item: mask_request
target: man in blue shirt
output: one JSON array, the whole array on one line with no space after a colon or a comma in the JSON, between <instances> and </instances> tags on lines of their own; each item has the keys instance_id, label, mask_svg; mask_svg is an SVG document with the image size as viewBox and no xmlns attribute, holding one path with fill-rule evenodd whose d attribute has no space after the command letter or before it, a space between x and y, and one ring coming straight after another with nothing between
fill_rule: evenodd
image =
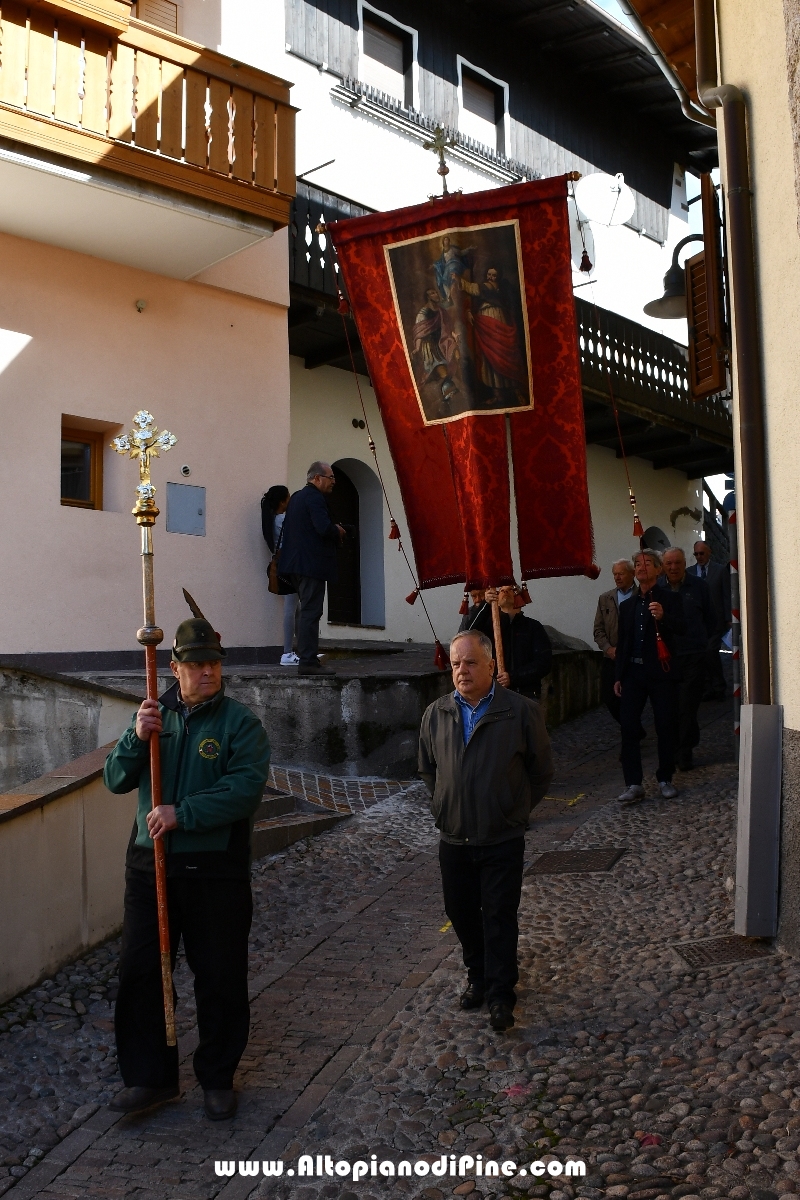
<instances>
[{"instance_id":1,"label":"man in blue shirt","mask_svg":"<svg viewBox=\"0 0 800 1200\"><path fill-rule=\"evenodd\" d=\"M461 943L469 980L460 1000L462 1009L477 1009L488 1001L491 1027L500 1032L514 1025L513 1009L516 1001L518 922L524 855L524 836L531 810L542 798L553 775L550 745L538 703L504 687L495 679L491 642L484 634L470 631L457 634L450 646L455 691L432 703L424 714L420 732L419 773L432 795L431 810L441 834L439 854L445 910Z\"/></svg>"}]
</instances>

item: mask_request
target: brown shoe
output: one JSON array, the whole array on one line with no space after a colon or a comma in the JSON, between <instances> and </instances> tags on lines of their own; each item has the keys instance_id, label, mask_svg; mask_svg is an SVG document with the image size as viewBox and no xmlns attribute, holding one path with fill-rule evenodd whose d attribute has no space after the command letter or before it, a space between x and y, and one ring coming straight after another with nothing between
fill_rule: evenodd
<instances>
[{"instance_id":1,"label":"brown shoe","mask_svg":"<svg viewBox=\"0 0 800 1200\"><path fill-rule=\"evenodd\" d=\"M109 1103L109 1107L114 1111L129 1114L142 1112L180 1097L180 1089L178 1085L165 1088L154 1088L137 1086L123 1088Z\"/></svg>"},{"instance_id":2,"label":"brown shoe","mask_svg":"<svg viewBox=\"0 0 800 1200\"><path fill-rule=\"evenodd\" d=\"M204 1106L206 1114L211 1120L218 1121L231 1119L235 1115L237 1108L237 1098L233 1089L210 1089L204 1091Z\"/></svg>"}]
</instances>

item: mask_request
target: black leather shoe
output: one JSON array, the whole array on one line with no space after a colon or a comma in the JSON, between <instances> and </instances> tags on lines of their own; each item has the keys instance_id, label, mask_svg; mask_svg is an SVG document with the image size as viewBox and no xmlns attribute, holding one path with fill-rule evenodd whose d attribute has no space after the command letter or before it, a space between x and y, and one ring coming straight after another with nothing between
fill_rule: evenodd
<instances>
[{"instance_id":1,"label":"black leather shoe","mask_svg":"<svg viewBox=\"0 0 800 1200\"><path fill-rule=\"evenodd\" d=\"M206 1114L211 1120L219 1121L230 1119L235 1115L237 1108L237 1098L233 1089L210 1089L204 1091L204 1106Z\"/></svg>"},{"instance_id":2,"label":"black leather shoe","mask_svg":"<svg viewBox=\"0 0 800 1200\"><path fill-rule=\"evenodd\" d=\"M336 670L330 667L321 665L305 665L301 664L298 668L298 676L321 677L336 676Z\"/></svg>"},{"instance_id":3,"label":"black leather shoe","mask_svg":"<svg viewBox=\"0 0 800 1200\"><path fill-rule=\"evenodd\" d=\"M109 1103L109 1107L114 1111L130 1114L141 1112L180 1097L180 1087L176 1085L168 1088L132 1087L127 1087L118 1093Z\"/></svg>"},{"instance_id":4,"label":"black leather shoe","mask_svg":"<svg viewBox=\"0 0 800 1200\"><path fill-rule=\"evenodd\" d=\"M460 1007L465 1010L470 1010L480 1008L484 1002L484 990L475 984L469 983L467 987L460 997Z\"/></svg>"},{"instance_id":5,"label":"black leather shoe","mask_svg":"<svg viewBox=\"0 0 800 1200\"><path fill-rule=\"evenodd\" d=\"M506 1004L499 1002L490 1005L490 1023L492 1028L496 1031L505 1031L513 1026L515 1021L512 1011Z\"/></svg>"}]
</instances>

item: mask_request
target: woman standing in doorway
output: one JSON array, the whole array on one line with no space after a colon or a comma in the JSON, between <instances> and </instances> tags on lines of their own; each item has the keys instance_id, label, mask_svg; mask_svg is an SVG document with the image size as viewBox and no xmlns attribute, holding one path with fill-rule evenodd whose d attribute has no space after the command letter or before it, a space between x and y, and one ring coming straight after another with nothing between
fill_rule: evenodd
<instances>
[{"instance_id":1,"label":"woman standing in doorway","mask_svg":"<svg viewBox=\"0 0 800 1200\"><path fill-rule=\"evenodd\" d=\"M262 498L262 533L272 554L280 546L284 519L290 496L289 489L284 485L273 485ZM283 652L280 665L298 665L299 659L293 648L297 610L299 598L295 592L283 596L284 609L283 622Z\"/></svg>"}]
</instances>

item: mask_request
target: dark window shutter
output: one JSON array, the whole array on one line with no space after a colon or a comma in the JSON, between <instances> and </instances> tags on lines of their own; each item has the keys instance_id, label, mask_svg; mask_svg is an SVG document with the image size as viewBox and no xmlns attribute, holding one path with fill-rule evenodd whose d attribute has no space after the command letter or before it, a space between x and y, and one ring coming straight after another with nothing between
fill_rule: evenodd
<instances>
[{"instance_id":1,"label":"dark window shutter","mask_svg":"<svg viewBox=\"0 0 800 1200\"><path fill-rule=\"evenodd\" d=\"M723 390L726 380L726 374L724 354L718 340L710 335L709 314L715 315L713 296L709 299L707 287L706 256L705 251L688 259L685 263L687 294L687 313L689 329L689 378L692 398L697 399Z\"/></svg>"}]
</instances>

